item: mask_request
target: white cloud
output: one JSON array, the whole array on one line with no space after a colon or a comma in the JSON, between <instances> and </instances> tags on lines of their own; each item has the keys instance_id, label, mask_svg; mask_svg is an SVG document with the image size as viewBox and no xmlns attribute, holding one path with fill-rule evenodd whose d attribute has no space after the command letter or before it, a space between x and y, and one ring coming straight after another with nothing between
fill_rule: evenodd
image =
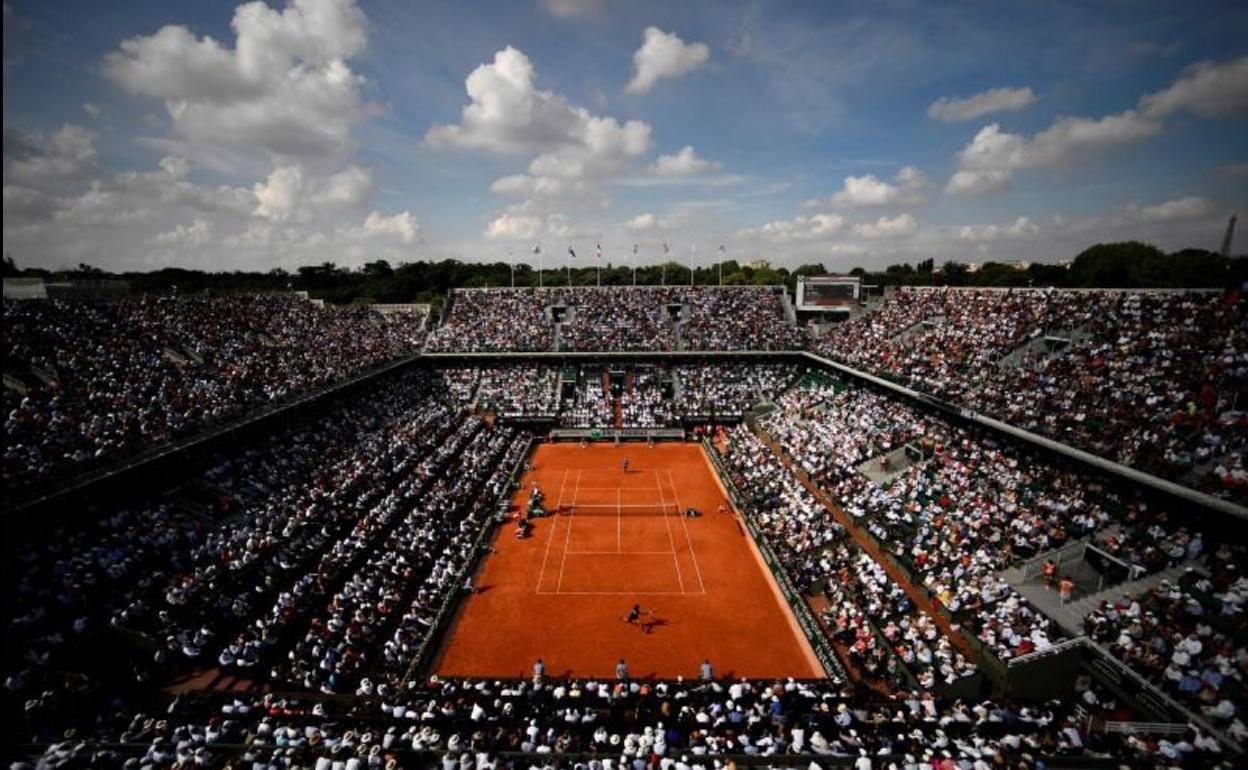
<instances>
[{"instance_id":1,"label":"white cloud","mask_svg":"<svg viewBox=\"0 0 1248 770\"><path fill-rule=\"evenodd\" d=\"M705 173L720 168L718 163L699 157L691 145L686 145L674 155L660 155L655 162L647 169L651 174L663 177L688 176Z\"/></svg>"},{"instance_id":2,"label":"white cloud","mask_svg":"<svg viewBox=\"0 0 1248 770\"><path fill-rule=\"evenodd\" d=\"M341 172L325 177L308 177L300 166L281 166L272 171L264 183L258 183L253 186L256 202L255 215L277 222L295 221L306 222L326 209L362 207L372 196L374 189L372 173L369 169L353 165Z\"/></svg>"},{"instance_id":3,"label":"white cloud","mask_svg":"<svg viewBox=\"0 0 1248 770\"><path fill-rule=\"evenodd\" d=\"M833 206L850 208L895 205L915 205L923 201L922 189L927 185L927 179L920 170L912 166L906 166L901 169L894 178L893 183L885 182L872 175L845 177L841 191L836 192L826 203ZM809 201L807 205L824 205L825 201Z\"/></svg>"},{"instance_id":4,"label":"white cloud","mask_svg":"<svg viewBox=\"0 0 1248 770\"><path fill-rule=\"evenodd\" d=\"M908 213L903 213L893 217L881 217L874 222L864 222L854 225L853 232L859 237L867 239L894 238L908 237L916 233L918 228L917 222L913 216Z\"/></svg>"},{"instance_id":5,"label":"white cloud","mask_svg":"<svg viewBox=\"0 0 1248 770\"><path fill-rule=\"evenodd\" d=\"M491 62L479 65L464 81L469 98L458 124L433 126L426 134L426 142L435 147L454 147L530 157L525 173L506 175L493 181L491 192L520 199L498 215L487 225L486 236L493 239L531 237L544 233L558 235L572 231L565 221L568 213L604 208L609 201L602 188L629 170L651 147L651 126L637 119L622 123L610 117L594 115L557 94L536 88L534 66L523 52L509 46L497 52Z\"/></svg>"},{"instance_id":6,"label":"white cloud","mask_svg":"<svg viewBox=\"0 0 1248 770\"><path fill-rule=\"evenodd\" d=\"M1153 117L1164 117L1179 111L1186 110L1202 117L1213 117L1248 112L1248 55L1224 64L1202 62L1188 68L1176 82L1163 91L1145 96L1141 101L1141 109Z\"/></svg>"},{"instance_id":7,"label":"white cloud","mask_svg":"<svg viewBox=\"0 0 1248 770\"><path fill-rule=\"evenodd\" d=\"M485 233L486 237L490 239L532 240L545 234L555 236L567 235L571 230L565 222L556 217L549 218L537 215L528 215L505 212L490 222Z\"/></svg>"},{"instance_id":8,"label":"white cloud","mask_svg":"<svg viewBox=\"0 0 1248 770\"><path fill-rule=\"evenodd\" d=\"M96 134L78 125L66 123L50 137L34 134L26 134L16 129L6 127L4 134L5 180L41 187L65 183L79 182L97 173Z\"/></svg>"},{"instance_id":9,"label":"white cloud","mask_svg":"<svg viewBox=\"0 0 1248 770\"><path fill-rule=\"evenodd\" d=\"M543 166L569 165L578 158L605 156L612 157L635 157L649 149L650 125L640 121L628 121L622 125L614 119L594 116L583 108L571 106L562 96L534 88L535 71L529 58L522 52L510 46L497 52L492 62L479 65L464 81L471 102L462 109L460 124L433 126L425 136L431 145L487 150L498 153L544 153Z\"/></svg>"},{"instance_id":10,"label":"white cloud","mask_svg":"<svg viewBox=\"0 0 1248 770\"><path fill-rule=\"evenodd\" d=\"M98 118L102 113L101 108L92 102L86 102L81 105L83 110L90 118Z\"/></svg>"},{"instance_id":11,"label":"white cloud","mask_svg":"<svg viewBox=\"0 0 1248 770\"><path fill-rule=\"evenodd\" d=\"M644 32L642 46L634 54L634 76L625 89L627 93L640 94L647 93L659 79L680 77L704 65L709 60L709 47L703 43L686 44L678 35L650 26Z\"/></svg>"},{"instance_id":12,"label":"white cloud","mask_svg":"<svg viewBox=\"0 0 1248 770\"><path fill-rule=\"evenodd\" d=\"M554 213L555 203L581 208L605 206L607 201L599 186L616 177L650 149L651 126L641 121L619 122L613 118L595 115L552 92L539 90L534 86L535 72L529 58L511 46L496 53L492 62L478 66L464 81L471 102L462 109L460 124L432 126L425 138L430 145L482 150L502 154L534 154L525 173L500 177L491 186L491 192L525 199L505 213L521 218ZM526 228L510 219L501 219L499 232L508 233L515 227Z\"/></svg>"},{"instance_id":13,"label":"white cloud","mask_svg":"<svg viewBox=\"0 0 1248 770\"><path fill-rule=\"evenodd\" d=\"M971 120L994 112L1019 110L1035 102L1036 96L1030 87L1010 88L1006 87L988 90L963 98L941 98L928 107L928 116L944 122L953 122Z\"/></svg>"},{"instance_id":14,"label":"white cloud","mask_svg":"<svg viewBox=\"0 0 1248 770\"><path fill-rule=\"evenodd\" d=\"M647 212L638 215L628 220L625 224L626 229L636 232L650 230L656 227L657 221L654 214Z\"/></svg>"},{"instance_id":15,"label":"white cloud","mask_svg":"<svg viewBox=\"0 0 1248 770\"><path fill-rule=\"evenodd\" d=\"M799 216L786 220L777 220L766 223L760 227L738 231L738 237L747 238L758 237L771 242L782 243L794 241L811 240L833 236L841 231L846 223L844 217L833 213L822 213L809 216Z\"/></svg>"},{"instance_id":16,"label":"white cloud","mask_svg":"<svg viewBox=\"0 0 1248 770\"><path fill-rule=\"evenodd\" d=\"M1039 227L1026 216L1020 216L1014 222L1004 225L968 225L958 228L957 233L961 240L976 242L992 241L1007 238L1015 238L1037 234Z\"/></svg>"},{"instance_id":17,"label":"white cloud","mask_svg":"<svg viewBox=\"0 0 1248 770\"><path fill-rule=\"evenodd\" d=\"M361 206L370 199L374 191L374 184L372 170L353 165L343 171L328 177L314 199L319 203L332 205Z\"/></svg>"},{"instance_id":18,"label":"white cloud","mask_svg":"<svg viewBox=\"0 0 1248 770\"><path fill-rule=\"evenodd\" d=\"M1248 56L1222 65L1205 63L1190 69L1166 90L1141 97L1138 108L1100 118L1068 117L1056 120L1050 127L1030 138L1002 131L996 123L981 128L957 156L958 168L946 185L946 192L956 195L975 195L1007 188L1014 172L1026 169L1064 165L1078 158L1135 142L1158 133L1164 128L1164 118L1183 109L1207 117L1248 111Z\"/></svg>"},{"instance_id":19,"label":"white cloud","mask_svg":"<svg viewBox=\"0 0 1248 770\"><path fill-rule=\"evenodd\" d=\"M210 240L212 227L210 223L203 219L195 219L190 225L182 224L177 225L173 230L157 234L152 240L155 245L166 247L181 247L192 248L206 244Z\"/></svg>"},{"instance_id":20,"label":"white cloud","mask_svg":"<svg viewBox=\"0 0 1248 770\"><path fill-rule=\"evenodd\" d=\"M1213 206L1207 199L1197 196L1188 196L1140 208L1139 215L1142 220L1150 222L1166 222L1204 218L1213 213Z\"/></svg>"},{"instance_id":21,"label":"white cloud","mask_svg":"<svg viewBox=\"0 0 1248 770\"><path fill-rule=\"evenodd\" d=\"M351 148L350 127L368 113L360 94L363 81L345 63L366 48L366 20L352 0L292 0L280 12L259 1L237 6L231 26L236 38L232 49L207 36L198 38L186 27L169 24L152 35L129 38L104 59L104 74L132 95L162 99L176 136L151 140L156 146L182 154L204 164L233 171L250 169L258 152L279 164L299 160L309 163L340 157Z\"/></svg>"},{"instance_id":22,"label":"white cloud","mask_svg":"<svg viewBox=\"0 0 1248 770\"><path fill-rule=\"evenodd\" d=\"M1104 117L1098 120L1085 118L1063 118L1030 139L1018 134L1003 132L998 124L985 125L957 156L959 167L946 187L946 192L957 195L972 195L1006 188L1014 172L1037 167L1061 165L1081 156L1128 144L1158 133L1162 125L1133 110L1121 113Z\"/></svg>"},{"instance_id":23,"label":"white cloud","mask_svg":"<svg viewBox=\"0 0 1248 770\"><path fill-rule=\"evenodd\" d=\"M253 187L257 203L255 214L275 222L284 222L295 217L300 203L303 189L303 175L298 166L278 167L271 172L264 184L258 183Z\"/></svg>"},{"instance_id":24,"label":"white cloud","mask_svg":"<svg viewBox=\"0 0 1248 770\"><path fill-rule=\"evenodd\" d=\"M381 236L396 236L404 244L412 244L416 239L420 228L413 214L407 211L401 212L387 217L375 211L371 211L364 222L363 231L365 235L370 237Z\"/></svg>"}]
</instances>

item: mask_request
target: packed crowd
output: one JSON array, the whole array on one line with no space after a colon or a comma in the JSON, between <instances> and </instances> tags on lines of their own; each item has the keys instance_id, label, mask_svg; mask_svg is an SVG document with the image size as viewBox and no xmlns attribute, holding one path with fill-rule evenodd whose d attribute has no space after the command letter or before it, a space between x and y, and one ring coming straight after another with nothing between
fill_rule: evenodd
<instances>
[{"instance_id":1,"label":"packed crowd","mask_svg":"<svg viewBox=\"0 0 1248 770\"><path fill-rule=\"evenodd\" d=\"M1140 595L1128 594L1117 600L1104 602L1084 620L1084 632L1151 682L1158 684L1172 697L1240 741L1248 740L1248 728L1244 720L1244 709L1248 704L1245 681L1248 676L1248 620L1244 614L1248 596L1248 577L1241 566L1246 555L1243 548L1224 543L1207 555L1202 568L1190 566L1175 580L1164 580L1156 587Z\"/></svg>"},{"instance_id":2,"label":"packed crowd","mask_svg":"<svg viewBox=\"0 0 1248 770\"><path fill-rule=\"evenodd\" d=\"M786 315L781 292L774 287L746 286L668 286L626 287L607 287L491 289L457 289L452 292L450 308L444 323L430 334L427 349L432 352L552 351L558 338L559 349L569 351L665 351L678 349L715 351L796 350L803 348L803 336Z\"/></svg>"},{"instance_id":3,"label":"packed crowd","mask_svg":"<svg viewBox=\"0 0 1248 770\"><path fill-rule=\"evenodd\" d=\"M4 482L12 489L57 480L309 389L335 382L392 359L419 351L425 318L404 313L383 315L367 309L322 307L294 296L170 297L143 296L108 302L25 301L4 303L5 406Z\"/></svg>"},{"instance_id":4,"label":"packed crowd","mask_svg":"<svg viewBox=\"0 0 1248 770\"><path fill-rule=\"evenodd\" d=\"M731 431L721 453L738 489L747 489L746 508L772 547L798 590L824 599L820 615L826 631L834 639L844 660L864 681L885 685L893 692L918 687L930 692L975 673L975 665L958 652L930 617L915 607L906 593L871 556L843 537L844 530L827 510L747 427L742 424Z\"/></svg>"},{"instance_id":5,"label":"packed crowd","mask_svg":"<svg viewBox=\"0 0 1248 770\"><path fill-rule=\"evenodd\" d=\"M567 305L570 317L562 323L560 330L560 346L563 351L667 351L675 348L675 327L666 316L667 311L662 296L649 287L585 287L581 288L553 290L551 303Z\"/></svg>"},{"instance_id":6,"label":"packed crowd","mask_svg":"<svg viewBox=\"0 0 1248 770\"><path fill-rule=\"evenodd\" d=\"M674 406L671 398L667 395L661 370L651 367L638 367L632 368L620 395L621 416L623 425L629 427L667 427L677 424Z\"/></svg>"},{"instance_id":7,"label":"packed crowd","mask_svg":"<svg viewBox=\"0 0 1248 770\"><path fill-rule=\"evenodd\" d=\"M829 380L790 390L777 402L779 407L761 422L799 467L830 494L880 545L894 554L946 609L968 622L984 643L1002 660L1048 648L1058 637L1058 629L998 576L1006 567L1089 534L1105 531L1111 550L1147 537L1169 537L1177 528L1166 512L1111 487L1099 479L937 417L864 389Z\"/></svg>"},{"instance_id":8,"label":"packed crowd","mask_svg":"<svg viewBox=\"0 0 1248 770\"><path fill-rule=\"evenodd\" d=\"M209 461L180 489L103 511L7 545L11 590L4 606L10 644L24 654L4 659L3 719L31 742L49 745L43 766L355 768L441 764L445 770L505 767L517 751L524 766L544 766L571 752L589 752L623 770L708 768L727 755L859 758L857 766L985 770L1057 756L1111 756L1174 766L1207 766L1221 759L1218 743L1199 729L1165 740L1090 734L1068 704L969 703L938 698L977 670L931 615L912 600L920 586L1000 660L1048 649L1059 637L1056 627L998 576L1005 568L1086 535L1137 576L1190 561L1194 569L1146 594L1105 604L1085 620L1086 634L1229 736L1248 741L1242 717L1248 660L1243 549L1219 542L1207 553L1201 526L1086 473L861 387L787 364L628 366L622 382L586 366L560 400L560 370L539 364L459 366L388 376L383 397L332 401L321 416ZM737 416L762 400L776 403L758 422L779 453L743 425L721 435L717 447L746 511L857 682L894 697L886 706L848 695L848 682L533 682L412 679L435 628L470 584L466 575L530 436L471 408L513 417L553 417L567 427L665 426L685 415ZM976 293L956 303L936 292L906 292L857 322L865 353L849 362L1052 434L1100 451L1189 478L1217 478L1223 492L1238 494L1246 426L1224 397L1245 387L1244 304L1213 304L1203 295ZM6 386L6 481L29 483L162 440L416 350L423 333L411 318L323 308L289 298L141 299L103 305L5 304ZM537 350L555 345L644 349L673 343L692 349L785 349L793 343L779 297L768 288L652 287L643 290L458 290L446 325L429 339L429 350ZM176 700L159 714L115 694L205 669L306 697L197 695ZM796 466L901 565L901 571L859 546L785 463ZM993 394L1026 386L1043 395L1037 410ZM1081 705L1110 712L1103 695L1082 693ZM1076 428L1050 410L1080 413Z\"/></svg>"},{"instance_id":9,"label":"packed crowd","mask_svg":"<svg viewBox=\"0 0 1248 770\"><path fill-rule=\"evenodd\" d=\"M26 654L5 659L5 705L33 717L63 710L66 697L207 668L252 681L275 681L328 692L354 691L366 675L396 685L428 634L433 619L460 589L465 567L528 438L508 428L492 428L443 402L430 377L412 373L386 385L387 399L346 400L313 424L293 427L248 450L210 462L199 478L169 497L63 527L58 532L11 544L15 590L5 604L10 637ZM91 646L116 634L144 640L151 654L126 653L103 667Z\"/></svg>"},{"instance_id":10,"label":"packed crowd","mask_svg":"<svg viewBox=\"0 0 1248 770\"><path fill-rule=\"evenodd\" d=\"M754 758L776 768L804 768L830 761L865 770L1039 768L1058 759L1091 761L1115 759L1146 767L1231 768L1218 743L1194 728L1182 735L1158 738L1144 734L1121 736L1089 729L1085 716L1129 716L1105 692L1090 686L1069 700L1022 704L1001 700L953 701L913 693L895 701L872 702L848 698L839 687L822 682L762 681L660 682L429 680L402 693L345 702L275 695L181 697L163 712L120 712L67 735L47 737L40 767L164 770L170 768L272 767L287 770L367 767L382 770L438 766L446 770L577 767L587 770L723 770L734 757Z\"/></svg>"},{"instance_id":11,"label":"packed crowd","mask_svg":"<svg viewBox=\"0 0 1248 770\"><path fill-rule=\"evenodd\" d=\"M599 369L587 368L579 372L579 376L575 385L569 393L566 387L559 417L559 426L571 428L615 427L614 400L611 396L606 373Z\"/></svg>"},{"instance_id":12,"label":"packed crowd","mask_svg":"<svg viewBox=\"0 0 1248 770\"><path fill-rule=\"evenodd\" d=\"M475 406L509 418L553 417L558 410L558 369L552 366L514 363L473 367L459 366L442 368L439 372L454 402L467 407Z\"/></svg>"},{"instance_id":13,"label":"packed crowd","mask_svg":"<svg viewBox=\"0 0 1248 770\"><path fill-rule=\"evenodd\" d=\"M631 365L618 367L626 375L615 385L603 385L603 371L598 365L567 369L576 372L578 384L560 399L560 370L554 366L521 363L446 367L437 370L451 401L467 408L480 408L508 418L558 418L562 427L613 427L617 393L623 427L665 427L678 425L682 417L697 419L738 419L749 407L777 396L806 372L799 365L745 362L734 364Z\"/></svg>"},{"instance_id":14,"label":"packed crowd","mask_svg":"<svg viewBox=\"0 0 1248 770\"><path fill-rule=\"evenodd\" d=\"M431 352L550 351L553 343L553 326L547 311L548 295L539 289L457 289L452 291L449 312L444 322L429 334L426 349Z\"/></svg>"},{"instance_id":15,"label":"packed crowd","mask_svg":"<svg viewBox=\"0 0 1248 770\"><path fill-rule=\"evenodd\" d=\"M681 290L675 297L689 308L688 319L680 331L682 348L690 350L745 351L799 350L804 347L802 333L786 318L781 291L771 287L742 286L738 287L696 286Z\"/></svg>"},{"instance_id":16,"label":"packed crowd","mask_svg":"<svg viewBox=\"0 0 1248 770\"><path fill-rule=\"evenodd\" d=\"M815 347L830 357L1109 458L1237 500L1248 500L1248 412L1243 407L1248 381L1248 298L1217 293L1038 291L974 291L903 289L876 309L837 327Z\"/></svg>"},{"instance_id":17,"label":"packed crowd","mask_svg":"<svg viewBox=\"0 0 1248 770\"><path fill-rule=\"evenodd\" d=\"M710 418L733 418L741 416L752 406L780 394L803 373L802 367L791 364L702 363L698 364L678 364L673 367L673 377L678 383L676 405L677 410L688 416Z\"/></svg>"}]
</instances>

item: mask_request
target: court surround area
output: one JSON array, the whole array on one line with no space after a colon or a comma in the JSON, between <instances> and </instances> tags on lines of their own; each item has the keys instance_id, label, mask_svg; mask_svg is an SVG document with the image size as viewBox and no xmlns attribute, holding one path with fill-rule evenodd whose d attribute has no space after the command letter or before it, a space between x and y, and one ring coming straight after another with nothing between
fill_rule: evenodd
<instances>
[{"instance_id":1,"label":"court surround area","mask_svg":"<svg viewBox=\"0 0 1248 770\"><path fill-rule=\"evenodd\" d=\"M613 676L617 659L625 658L634 677L695 677L700 660L709 657L720 675L816 677L824 674L738 517L725 496L699 444L539 445L513 499L513 516L525 508L534 483L542 490L550 516L535 519L531 537L517 540L512 523L500 527L475 580L477 591L463 602L431 669L437 674L455 676L527 676L539 656L554 676ZM643 623L627 624L624 618L635 602L643 606ZM694 518L684 515L691 507L702 514Z\"/></svg>"}]
</instances>

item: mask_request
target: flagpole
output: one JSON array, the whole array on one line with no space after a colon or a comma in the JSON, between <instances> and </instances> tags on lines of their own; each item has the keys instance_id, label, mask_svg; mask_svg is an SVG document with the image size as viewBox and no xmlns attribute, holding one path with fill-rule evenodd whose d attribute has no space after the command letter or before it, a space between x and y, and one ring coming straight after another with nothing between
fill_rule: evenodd
<instances>
[{"instance_id":1,"label":"flagpole","mask_svg":"<svg viewBox=\"0 0 1248 770\"><path fill-rule=\"evenodd\" d=\"M725 250L723 245L721 243L719 250L720 254L719 267L719 285L722 286L723 284L723 275L722 271L725 254Z\"/></svg>"},{"instance_id":2,"label":"flagpole","mask_svg":"<svg viewBox=\"0 0 1248 770\"><path fill-rule=\"evenodd\" d=\"M632 285L636 287L636 274L637 268L636 264L638 247L635 243L633 247L632 266Z\"/></svg>"},{"instance_id":3,"label":"flagpole","mask_svg":"<svg viewBox=\"0 0 1248 770\"><path fill-rule=\"evenodd\" d=\"M513 252L509 250L508 255L508 260L510 265L511 277L511 288L514 289L515 287L515 263L514 256Z\"/></svg>"},{"instance_id":4,"label":"flagpole","mask_svg":"<svg viewBox=\"0 0 1248 770\"><path fill-rule=\"evenodd\" d=\"M694 263L696 255L696 245L691 245L691 255L689 268L690 270L690 287L694 286Z\"/></svg>"}]
</instances>

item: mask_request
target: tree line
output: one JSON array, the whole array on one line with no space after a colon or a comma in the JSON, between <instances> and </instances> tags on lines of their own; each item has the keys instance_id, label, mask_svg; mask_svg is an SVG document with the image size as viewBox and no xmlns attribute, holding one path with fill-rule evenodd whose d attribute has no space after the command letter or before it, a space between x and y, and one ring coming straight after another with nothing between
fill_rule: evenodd
<instances>
[{"instance_id":1,"label":"tree line","mask_svg":"<svg viewBox=\"0 0 1248 770\"><path fill-rule=\"evenodd\" d=\"M744 265L734 260L694 268L675 262L634 267L611 264L537 269L527 264L511 265L505 262L467 262L455 259L409 262L393 265L384 260L370 261L355 269L328 262L288 270L214 272L173 268L144 272L110 273L84 263L72 270L20 269L9 255L4 256L3 276L41 277L49 281L108 279L126 279L134 291L201 293L307 291L310 296L334 303L429 302L438 305L451 288L526 286L649 285L785 285L793 292L798 277L824 275L828 272L822 264L805 264L794 269ZM1248 279L1248 256L1227 257L1198 248L1166 253L1147 243L1125 242L1094 245L1066 264L1034 263L1022 269L1009 263L987 262L972 271L971 266L953 260L937 267L932 260L892 265L876 272L855 266L849 273L877 286L904 285L1089 288L1154 288L1241 287Z\"/></svg>"}]
</instances>

